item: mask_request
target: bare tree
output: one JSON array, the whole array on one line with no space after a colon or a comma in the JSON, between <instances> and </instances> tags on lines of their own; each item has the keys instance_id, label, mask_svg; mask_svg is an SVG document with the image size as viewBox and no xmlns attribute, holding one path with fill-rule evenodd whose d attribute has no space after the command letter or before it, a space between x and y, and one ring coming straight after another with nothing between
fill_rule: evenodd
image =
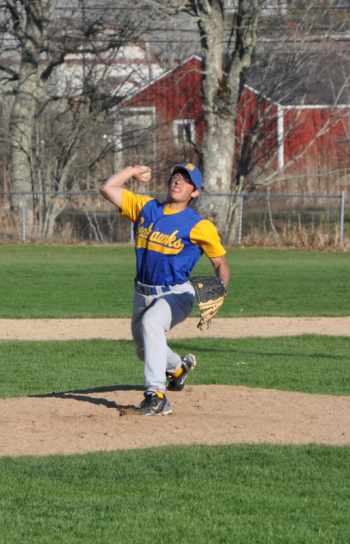
<instances>
[{"instance_id":1,"label":"bare tree","mask_svg":"<svg viewBox=\"0 0 350 544\"><path fill-rule=\"evenodd\" d=\"M232 191L232 173L234 162L235 138L235 130L237 115L237 109L242 89L250 67L255 46L257 27L261 8L264 4L264 0L239 0L231 30L233 46L227 53L226 74L223 71L225 16L224 3L216 0L201 2L194 0L190 2L190 11L198 20L198 25L200 34L203 63L203 103L206 125L206 132L203 147L204 187L206 191L213 193L226 193ZM222 235L228 240L229 224L228 218L229 210L227 200L223 207L223 198L213 199L209 206L211 218L215 220ZM239 184L236 191L240 192L242 188Z\"/></svg>"},{"instance_id":2,"label":"bare tree","mask_svg":"<svg viewBox=\"0 0 350 544\"><path fill-rule=\"evenodd\" d=\"M18 72L7 66L1 67L4 72L9 74L6 83L17 82L16 86L12 87L15 98L11 111L10 122L12 187L14 191L31 191L33 178L32 165L32 139L36 109L41 92L46 82L55 67L64 60L64 50L59 47L49 55L49 59L45 67L41 69L40 62L42 55L50 52L50 42L48 30L57 4L57 0L50 0L44 3L40 0L31 1L21 0L5 0L5 17L9 14L6 22L17 43L20 60ZM21 199L14 196L12 206L16 212L21 206Z\"/></svg>"},{"instance_id":3,"label":"bare tree","mask_svg":"<svg viewBox=\"0 0 350 544\"><path fill-rule=\"evenodd\" d=\"M184 13L190 16L198 24L201 54L203 61L203 81L202 88L204 113L206 128L202 152L204 190L211 193L226 193L232 191L232 174L234 162L235 138L235 128L239 98L249 70L255 46L257 28L260 12L266 0L238 0L233 18L227 16L224 0L188 0L179 4L175 2L173 6L150 0L151 6L162 13L166 12L169 17ZM227 239L229 230L229 201L213 197L205 214L215 221L222 235ZM230 23L230 35L228 44L225 38L228 23ZM226 62L226 74L223 70L224 58ZM238 191L242 188L237 186Z\"/></svg>"},{"instance_id":4,"label":"bare tree","mask_svg":"<svg viewBox=\"0 0 350 544\"><path fill-rule=\"evenodd\" d=\"M36 165L41 146L33 152L35 127L39 124L38 118L43 110L43 103L66 101L63 110L67 110L67 103L72 110L78 109L80 117L72 133L67 136L64 147L66 157L63 162L58 161L61 171L57 188L61 189L65 187L69 169L74 161L79 146L86 132L82 127L81 119L85 118L88 111L93 121L90 126L94 124L96 118L118 101L116 91L109 97L106 88L102 101L103 89L102 81L109 84L104 77L102 66L110 65L119 49L137 38L136 28L140 32L145 29L137 22L132 11L112 11L109 0L98 9L90 10L86 15L85 3L70 3L57 5L57 0L6 0L0 11L6 30L9 45L2 53L3 61L0 66L2 75L1 90L3 94L12 94L14 98L10 117L9 132L11 147L12 191L33 191L37 177L37 169ZM63 65L69 55L79 55L83 71L75 81L81 81L68 90L60 81L56 92L52 92L52 79L59 66ZM16 213L21 209L22 199L13 194L12 208ZM28 195L27 204L28 215L33 219L33 201ZM91 65L100 66L100 71L96 74L91 69Z\"/></svg>"}]
</instances>

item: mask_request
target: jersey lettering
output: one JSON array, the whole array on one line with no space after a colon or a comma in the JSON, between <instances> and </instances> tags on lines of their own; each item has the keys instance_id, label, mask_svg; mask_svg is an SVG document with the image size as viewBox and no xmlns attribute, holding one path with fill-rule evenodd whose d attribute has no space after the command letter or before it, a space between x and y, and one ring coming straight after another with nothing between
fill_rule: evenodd
<instances>
[{"instance_id":1,"label":"jersey lettering","mask_svg":"<svg viewBox=\"0 0 350 544\"><path fill-rule=\"evenodd\" d=\"M145 221L144 217L141 217L136 232L136 249L140 247L148 247L154 251L162 253L176 254L181 252L184 247L184 245L181 238L178 239L176 235L180 231L176 230L171 234L169 235L157 231L153 231L154 222L148 228L143 226ZM153 243L148 245L144 243L146 240ZM167 249L171 247L171 251Z\"/></svg>"}]
</instances>

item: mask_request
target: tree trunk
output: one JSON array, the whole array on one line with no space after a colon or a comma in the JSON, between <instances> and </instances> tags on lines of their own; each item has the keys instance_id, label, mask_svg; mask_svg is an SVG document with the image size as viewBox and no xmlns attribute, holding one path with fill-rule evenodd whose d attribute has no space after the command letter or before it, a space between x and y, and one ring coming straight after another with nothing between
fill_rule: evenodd
<instances>
[{"instance_id":1,"label":"tree trunk","mask_svg":"<svg viewBox=\"0 0 350 544\"><path fill-rule=\"evenodd\" d=\"M231 186L233 162L233 151L235 144L235 136L234 138L235 126L234 121L221 119L216 114L209 114L207 118L206 134L203 149L203 188L205 192L214 193L218 196L203 199L203 204L206 206L201 211L215 223L223 239L227 239L228 227L228 218L230 203L230 197L220 196L221 193L227 193L231 192Z\"/></svg>"},{"instance_id":2,"label":"tree trunk","mask_svg":"<svg viewBox=\"0 0 350 544\"><path fill-rule=\"evenodd\" d=\"M222 67L224 36L224 20L225 16L223 2L219 0L208 0L201 2L193 0L191 6L198 18L198 23L201 39L203 62L203 106L205 114L206 130L203 148L203 164L204 168L203 185L203 190L207 192L216 193L216 197L211 197L210 204L205 198L200 206L200 212L215 223L224 241L227 242L233 238L230 234L235 207L232 197L218 196L223 193L233 192L239 192L243 189L238 182L232 187L232 174L235 151L235 138L237 111L240 96L255 45L256 29L261 5L264 0L238 0L237 14L235 21L236 42L231 55L228 73L224 75Z\"/></svg>"},{"instance_id":3,"label":"tree trunk","mask_svg":"<svg viewBox=\"0 0 350 544\"><path fill-rule=\"evenodd\" d=\"M12 185L13 191L32 191L34 187L35 172L32 148L32 142L37 104L46 78L40 77L40 56L45 40L43 34L50 20L58 0L47 0L44 5L43 0L33 0L29 2L21 0L17 3L10 0L5 0L11 15L14 32L18 40L21 53L21 58L18 76L18 84L15 94L15 99L10 116L10 128L11 148L10 152ZM34 204L32 195L26 195L26 202L27 218L32 222L34 218ZM11 204L12 210L20 214L22 207L22 197L18 195L12 195Z\"/></svg>"},{"instance_id":4,"label":"tree trunk","mask_svg":"<svg viewBox=\"0 0 350 544\"><path fill-rule=\"evenodd\" d=\"M15 100L10 114L11 160L12 187L13 191L33 191L33 177L32 140L35 112L41 88L39 76L39 63L40 55L39 44L42 38L40 29L31 12L26 9L26 21L25 36L21 40L22 49L18 83ZM34 213L32 195L27 195L26 199L27 219L32 222ZM18 195L12 195L11 204L13 210L18 213L22 210L22 197Z\"/></svg>"},{"instance_id":5,"label":"tree trunk","mask_svg":"<svg viewBox=\"0 0 350 544\"><path fill-rule=\"evenodd\" d=\"M235 198L231 197L232 199L229 208L227 218L227 223L226 242L231 245L238 243L238 234L240 222L241 204L241 197ZM240 194L243 190L243 185L245 180L244 176L239 176L236 183L234 190L234 194Z\"/></svg>"}]
</instances>

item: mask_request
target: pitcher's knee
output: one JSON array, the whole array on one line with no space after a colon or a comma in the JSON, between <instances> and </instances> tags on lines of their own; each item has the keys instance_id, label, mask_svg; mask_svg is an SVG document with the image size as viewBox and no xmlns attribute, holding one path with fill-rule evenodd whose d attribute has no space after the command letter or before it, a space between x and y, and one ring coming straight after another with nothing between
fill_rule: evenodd
<instances>
[{"instance_id":1,"label":"pitcher's knee","mask_svg":"<svg viewBox=\"0 0 350 544\"><path fill-rule=\"evenodd\" d=\"M149 315L148 316L146 312L142 319L142 323L141 326L143 335L150 335L155 332L159 333L159 329L161 329L165 330L164 324L162 322L157 316L151 314Z\"/></svg>"}]
</instances>

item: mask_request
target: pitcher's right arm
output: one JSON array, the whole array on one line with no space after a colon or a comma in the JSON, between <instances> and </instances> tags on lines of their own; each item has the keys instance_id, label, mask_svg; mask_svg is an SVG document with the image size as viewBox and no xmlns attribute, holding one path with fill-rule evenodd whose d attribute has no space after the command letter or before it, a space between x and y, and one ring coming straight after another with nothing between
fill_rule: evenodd
<instances>
[{"instance_id":1,"label":"pitcher's right arm","mask_svg":"<svg viewBox=\"0 0 350 544\"><path fill-rule=\"evenodd\" d=\"M120 209L122 206L122 200L125 183L132 177L136 180L145 183L149 182L152 178L152 174L146 179L141 176L149 172L152 173L151 169L136 165L134 166L129 166L119 172L112 175L100 189L100 192L105 199L109 201Z\"/></svg>"}]
</instances>

